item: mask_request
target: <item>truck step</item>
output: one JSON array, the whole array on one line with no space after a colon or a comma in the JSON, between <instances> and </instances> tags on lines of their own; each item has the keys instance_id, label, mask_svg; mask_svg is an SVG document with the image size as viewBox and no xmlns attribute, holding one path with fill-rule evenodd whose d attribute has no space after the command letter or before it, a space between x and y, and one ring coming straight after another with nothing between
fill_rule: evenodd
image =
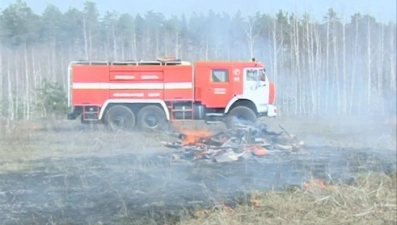
<instances>
[{"instance_id":1,"label":"truck step","mask_svg":"<svg viewBox=\"0 0 397 225\"><path fill-rule=\"evenodd\" d=\"M222 117L225 115L222 113L206 113L207 118L208 117L211 116L215 116Z\"/></svg>"},{"instance_id":2,"label":"truck step","mask_svg":"<svg viewBox=\"0 0 397 225\"><path fill-rule=\"evenodd\" d=\"M98 121L98 119L90 118L84 118L84 121L88 121L93 122L94 121Z\"/></svg>"},{"instance_id":3,"label":"truck step","mask_svg":"<svg viewBox=\"0 0 397 225\"><path fill-rule=\"evenodd\" d=\"M206 124L217 124L222 123L222 121L205 121Z\"/></svg>"}]
</instances>

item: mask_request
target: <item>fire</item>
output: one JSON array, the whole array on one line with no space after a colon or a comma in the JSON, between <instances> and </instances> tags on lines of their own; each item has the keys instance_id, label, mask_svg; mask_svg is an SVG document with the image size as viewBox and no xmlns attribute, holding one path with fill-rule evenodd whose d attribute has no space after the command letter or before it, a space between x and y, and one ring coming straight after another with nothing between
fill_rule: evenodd
<instances>
[{"instance_id":1,"label":"fire","mask_svg":"<svg viewBox=\"0 0 397 225\"><path fill-rule=\"evenodd\" d=\"M185 137L182 143L183 145L198 144L199 144L200 140L207 137L212 135L204 132L198 132L194 131L196 132L184 132Z\"/></svg>"},{"instance_id":2,"label":"fire","mask_svg":"<svg viewBox=\"0 0 397 225\"><path fill-rule=\"evenodd\" d=\"M261 205L261 201L257 199L251 199L250 201L252 206L256 208L260 207Z\"/></svg>"},{"instance_id":3,"label":"fire","mask_svg":"<svg viewBox=\"0 0 397 225\"><path fill-rule=\"evenodd\" d=\"M263 156L268 154L268 151L264 148L260 146L255 145L251 146L245 150L251 152L257 156Z\"/></svg>"},{"instance_id":4,"label":"fire","mask_svg":"<svg viewBox=\"0 0 397 225\"><path fill-rule=\"evenodd\" d=\"M183 145L202 145L201 140L210 137L212 134L210 132L206 131L201 131L197 130L197 131L190 130L188 131L182 131L181 134L182 132L185 136L185 137L182 142Z\"/></svg>"},{"instance_id":5,"label":"fire","mask_svg":"<svg viewBox=\"0 0 397 225\"><path fill-rule=\"evenodd\" d=\"M198 129L194 129L188 128L182 124L177 123L173 123L174 128L179 132L184 135L184 138L182 138L182 145L204 145L200 142L204 139L209 137L213 135L209 130Z\"/></svg>"},{"instance_id":6,"label":"fire","mask_svg":"<svg viewBox=\"0 0 397 225\"><path fill-rule=\"evenodd\" d=\"M304 182L303 185L305 189L318 188L322 189L326 189L327 187L324 181L320 179L313 179L309 182Z\"/></svg>"}]
</instances>

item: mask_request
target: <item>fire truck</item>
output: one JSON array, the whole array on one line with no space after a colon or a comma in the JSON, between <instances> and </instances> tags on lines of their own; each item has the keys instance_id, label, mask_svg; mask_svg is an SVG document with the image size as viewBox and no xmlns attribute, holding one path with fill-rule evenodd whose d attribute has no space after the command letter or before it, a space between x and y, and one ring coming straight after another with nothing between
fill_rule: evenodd
<instances>
[{"instance_id":1,"label":"fire truck","mask_svg":"<svg viewBox=\"0 0 397 225\"><path fill-rule=\"evenodd\" d=\"M125 129L137 128L142 129L158 129L172 121L203 120L208 124L219 123L224 123L230 128L234 126L236 121L244 120L255 122L260 117L276 117L278 108L274 105L275 99L275 84L269 80L264 65L260 62L253 59L245 61L198 61L193 63L173 58L158 59L151 61L72 61L68 67L68 106L73 109L67 116L67 120L74 120L80 117L81 123L85 124L94 123L102 123L108 126Z\"/></svg>"}]
</instances>

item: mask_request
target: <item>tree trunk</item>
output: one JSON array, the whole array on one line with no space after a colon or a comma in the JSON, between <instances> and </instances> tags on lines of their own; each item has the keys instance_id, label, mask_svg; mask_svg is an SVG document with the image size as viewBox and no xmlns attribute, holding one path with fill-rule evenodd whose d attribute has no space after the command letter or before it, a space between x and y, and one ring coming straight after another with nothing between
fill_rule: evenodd
<instances>
[{"instance_id":1,"label":"tree trunk","mask_svg":"<svg viewBox=\"0 0 397 225\"><path fill-rule=\"evenodd\" d=\"M26 95L24 99L25 99L24 104L24 119L30 119L30 93L29 88L30 84L29 79L29 71L30 73L28 62L28 56L27 45L25 41L24 48L24 52L25 70L25 95Z\"/></svg>"},{"instance_id":2,"label":"tree trunk","mask_svg":"<svg viewBox=\"0 0 397 225\"><path fill-rule=\"evenodd\" d=\"M278 48L277 41L277 25L276 20L273 20L272 38L273 46L273 78L275 83L277 83L278 73L278 60L277 62L278 55L278 51L277 46Z\"/></svg>"},{"instance_id":3,"label":"tree trunk","mask_svg":"<svg viewBox=\"0 0 397 225\"><path fill-rule=\"evenodd\" d=\"M336 113L339 114L341 113L340 94L340 83L339 79L340 79L339 71L338 54L339 52L337 38L338 33L335 27L335 22L333 22L333 42L332 40L333 45L334 57L333 62L334 60L334 71L333 76L335 80L335 89L336 94L335 98L333 102L335 107L332 113L332 114Z\"/></svg>"},{"instance_id":4,"label":"tree trunk","mask_svg":"<svg viewBox=\"0 0 397 225\"><path fill-rule=\"evenodd\" d=\"M36 72L36 58L33 49L31 49L31 54L32 74L33 86L33 90L34 90L38 87L37 82L37 78L38 76ZM31 90L31 93L28 93L32 96L31 103L34 105L32 106L37 106L37 97L36 92L32 92ZM34 114L36 111L37 110L32 110L32 114Z\"/></svg>"},{"instance_id":5,"label":"tree trunk","mask_svg":"<svg viewBox=\"0 0 397 225\"><path fill-rule=\"evenodd\" d=\"M371 34L370 25L370 21L368 18L367 25L367 105L367 111L366 109L367 113L370 108L371 110L371 103L372 85L372 63L371 40Z\"/></svg>"},{"instance_id":6,"label":"tree trunk","mask_svg":"<svg viewBox=\"0 0 397 225\"><path fill-rule=\"evenodd\" d=\"M308 58L309 78L309 86L310 90L307 92L310 96L310 100L311 100L309 103L311 106L310 114L316 114L316 108L315 89L314 62L313 63L314 57L313 58L314 51L313 30L309 23L309 21L307 21L306 26L306 40L308 47L307 46L308 52L307 54Z\"/></svg>"},{"instance_id":7,"label":"tree trunk","mask_svg":"<svg viewBox=\"0 0 397 225\"><path fill-rule=\"evenodd\" d=\"M88 43L87 32L86 19L84 15L83 20L83 29L84 43L85 55L85 59L88 60L89 58L88 47Z\"/></svg>"},{"instance_id":8,"label":"tree trunk","mask_svg":"<svg viewBox=\"0 0 397 225\"><path fill-rule=\"evenodd\" d=\"M348 113L347 112L347 100L348 96L347 91L347 86L348 80L347 82L346 65L346 25L344 21L342 23L342 43L343 47L342 54L342 71L343 69L342 76L343 76L342 81L343 85L342 92L342 108L341 112L344 114ZM354 73L353 76L355 76Z\"/></svg>"},{"instance_id":9,"label":"tree trunk","mask_svg":"<svg viewBox=\"0 0 397 225\"><path fill-rule=\"evenodd\" d=\"M385 53L384 48L384 27L382 23L381 25L381 32L380 37L378 37L379 42L378 43L379 47L378 48L379 50L377 59L377 68L376 87L377 98L379 102L378 103L379 107L381 107L382 113L382 115L385 111L385 104L384 99L382 96L384 92L383 89L383 68L385 64L384 57Z\"/></svg>"},{"instance_id":10,"label":"tree trunk","mask_svg":"<svg viewBox=\"0 0 397 225\"><path fill-rule=\"evenodd\" d=\"M298 114L302 115L303 112L304 114L304 109L302 105L304 100L302 93L304 92L302 83L301 79L300 62L300 56L299 37L299 31L298 22L296 17L294 17L294 44L295 62L297 77L297 85L296 94L298 109Z\"/></svg>"},{"instance_id":11,"label":"tree trunk","mask_svg":"<svg viewBox=\"0 0 397 225\"><path fill-rule=\"evenodd\" d=\"M4 116L5 112L4 111L5 101L4 96L3 96L5 92L4 93L5 87L3 85L4 79L5 77L3 73L3 56L2 58L3 51L2 47L3 47L1 43L0 44L0 118Z\"/></svg>"},{"instance_id":12,"label":"tree trunk","mask_svg":"<svg viewBox=\"0 0 397 225\"><path fill-rule=\"evenodd\" d=\"M330 91L329 70L329 50L330 26L330 21L327 21L326 34L326 65L325 70L326 79L325 77L326 82L326 86L324 96L325 94L325 105L324 110L326 110L322 113L330 112L328 111L332 109L329 108L329 95Z\"/></svg>"},{"instance_id":13,"label":"tree trunk","mask_svg":"<svg viewBox=\"0 0 397 225\"><path fill-rule=\"evenodd\" d=\"M8 119L13 120L14 120L15 116L15 114L13 90L12 80L11 73L10 61L8 59L7 62L7 72L8 96ZM13 54L12 55L13 57Z\"/></svg>"},{"instance_id":14,"label":"tree trunk","mask_svg":"<svg viewBox=\"0 0 397 225\"><path fill-rule=\"evenodd\" d=\"M180 48L179 41L180 43L179 35L179 31L176 31L175 34L175 51L174 53L176 58L179 58L179 52Z\"/></svg>"},{"instance_id":15,"label":"tree trunk","mask_svg":"<svg viewBox=\"0 0 397 225\"><path fill-rule=\"evenodd\" d=\"M357 76L356 71L357 64L358 46L358 42L359 28L358 21L356 18L355 23L355 36L354 47L353 66L353 70L351 78L350 90L350 94L349 99L350 99L349 104L349 111L353 114L357 113L360 107L354 108L354 104L353 103L357 101L359 97L356 96L355 91L355 81Z\"/></svg>"},{"instance_id":16,"label":"tree trunk","mask_svg":"<svg viewBox=\"0 0 397 225\"><path fill-rule=\"evenodd\" d=\"M14 59L14 63L15 75L14 75L16 87L15 88L15 102L14 107L15 111L15 115L14 119L19 119L20 115L19 113L20 109L19 101L20 97L20 81L19 70L18 72L19 64L18 59L16 56ZM12 88L11 91L13 90Z\"/></svg>"},{"instance_id":17,"label":"tree trunk","mask_svg":"<svg viewBox=\"0 0 397 225\"><path fill-rule=\"evenodd\" d=\"M113 47L113 58L116 62L118 60L117 53L117 39L115 33L114 24L112 27L112 31Z\"/></svg>"}]
</instances>

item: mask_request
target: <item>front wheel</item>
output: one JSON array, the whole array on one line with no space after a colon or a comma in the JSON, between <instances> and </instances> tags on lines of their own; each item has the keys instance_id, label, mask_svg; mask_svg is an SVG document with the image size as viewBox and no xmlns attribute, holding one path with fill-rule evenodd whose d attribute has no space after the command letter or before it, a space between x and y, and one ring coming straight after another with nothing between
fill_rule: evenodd
<instances>
[{"instance_id":1,"label":"front wheel","mask_svg":"<svg viewBox=\"0 0 397 225\"><path fill-rule=\"evenodd\" d=\"M129 130L134 128L136 123L135 120L136 120L135 115L131 109L125 106L121 105L114 105L107 110L105 116L105 123L110 129L115 130Z\"/></svg>"},{"instance_id":2,"label":"front wheel","mask_svg":"<svg viewBox=\"0 0 397 225\"><path fill-rule=\"evenodd\" d=\"M164 128L167 122L166 116L164 110L157 106L153 105L149 105L144 107L139 111L138 116L138 125L141 130L151 130L155 129L156 130L160 130Z\"/></svg>"},{"instance_id":3,"label":"front wheel","mask_svg":"<svg viewBox=\"0 0 397 225\"><path fill-rule=\"evenodd\" d=\"M256 113L251 109L249 107L243 106L238 106L234 108L226 115L225 123L228 129L229 128L230 129L235 127L237 124L251 123L256 123L257 119Z\"/></svg>"}]
</instances>

